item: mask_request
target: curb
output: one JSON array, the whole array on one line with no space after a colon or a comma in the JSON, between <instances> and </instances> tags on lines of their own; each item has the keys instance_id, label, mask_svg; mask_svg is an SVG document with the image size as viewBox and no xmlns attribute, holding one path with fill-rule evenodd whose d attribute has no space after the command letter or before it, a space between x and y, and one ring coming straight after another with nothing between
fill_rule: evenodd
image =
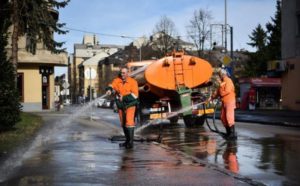
<instances>
[{"instance_id":1,"label":"curb","mask_svg":"<svg viewBox=\"0 0 300 186\"><path fill-rule=\"evenodd\" d=\"M300 128L300 123L298 124L299 123L294 123L282 121L270 121L256 120L245 119L235 118L235 121L238 122L245 122L258 124L269 125L282 126L289 127L293 127ZM220 120L220 117L218 116L214 117L219 120ZM213 118L212 116L208 116L208 118L212 119ZM242 117L241 115L240 117Z\"/></svg>"}]
</instances>

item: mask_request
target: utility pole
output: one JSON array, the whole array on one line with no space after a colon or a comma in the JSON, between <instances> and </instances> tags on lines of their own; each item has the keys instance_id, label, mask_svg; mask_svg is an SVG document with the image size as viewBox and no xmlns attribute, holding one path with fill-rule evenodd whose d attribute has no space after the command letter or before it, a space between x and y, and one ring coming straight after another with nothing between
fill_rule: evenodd
<instances>
[{"instance_id":1,"label":"utility pole","mask_svg":"<svg viewBox=\"0 0 300 186\"><path fill-rule=\"evenodd\" d=\"M92 94L91 81L92 78L91 75L92 74L91 67L89 67L89 73L90 71L89 75L90 75L89 80L90 88L89 89L90 93L89 91L90 99L90 104L92 99Z\"/></svg>"},{"instance_id":2,"label":"utility pole","mask_svg":"<svg viewBox=\"0 0 300 186\"><path fill-rule=\"evenodd\" d=\"M224 27L225 41L225 53L227 53L227 0L225 0L225 23Z\"/></svg>"},{"instance_id":3,"label":"utility pole","mask_svg":"<svg viewBox=\"0 0 300 186\"><path fill-rule=\"evenodd\" d=\"M233 58L233 28L234 27L230 26L230 42L231 48L230 46L231 50L230 56L232 60Z\"/></svg>"},{"instance_id":4,"label":"utility pole","mask_svg":"<svg viewBox=\"0 0 300 186\"><path fill-rule=\"evenodd\" d=\"M141 57L142 59L141 54L141 45L139 51L139 56L140 62L142 60Z\"/></svg>"}]
</instances>

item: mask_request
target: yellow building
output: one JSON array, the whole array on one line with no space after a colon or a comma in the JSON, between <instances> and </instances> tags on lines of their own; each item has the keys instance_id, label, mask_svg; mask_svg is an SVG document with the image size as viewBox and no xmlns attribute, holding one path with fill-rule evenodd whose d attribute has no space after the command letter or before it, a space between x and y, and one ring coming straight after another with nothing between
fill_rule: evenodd
<instances>
[{"instance_id":1,"label":"yellow building","mask_svg":"<svg viewBox=\"0 0 300 186\"><path fill-rule=\"evenodd\" d=\"M26 51L26 46L28 41L26 36L19 38L18 45L18 56L17 79L17 83L21 101L22 106L22 110L26 112L39 111L43 111L52 110L55 108L54 91L54 66L67 66L67 53L54 54L47 50L42 43L38 43L36 50L36 54L32 54ZM9 42L7 48L8 56L11 56L11 41L12 40L8 39ZM58 12L56 12L58 18Z\"/></svg>"},{"instance_id":2,"label":"yellow building","mask_svg":"<svg viewBox=\"0 0 300 186\"><path fill-rule=\"evenodd\" d=\"M285 70L282 77L282 107L293 110L300 110L300 49L300 0L291 0L289 1L282 1L282 61L282 65L279 66L284 66Z\"/></svg>"}]
</instances>

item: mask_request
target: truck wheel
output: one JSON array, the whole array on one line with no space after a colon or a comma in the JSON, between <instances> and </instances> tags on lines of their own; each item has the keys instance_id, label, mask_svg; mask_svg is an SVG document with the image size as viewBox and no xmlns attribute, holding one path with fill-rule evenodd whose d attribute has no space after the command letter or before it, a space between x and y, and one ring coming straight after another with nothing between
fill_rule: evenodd
<instances>
[{"instance_id":1,"label":"truck wheel","mask_svg":"<svg viewBox=\"0 0 300 186\"><path fill-rule=\"evenodd\" d=\"M180 119L176 116L174 117L169 118L170 123L173 124L177 124L178 123L178 119Z\"/></svg>"},{"instance_id":2,"label":"truck wheel","mask_svg":"<svg viewBox=\"0 0 300 186\"><path fill-rule=\"evenodd\" d=\"M206 117L205 115L199 116L188 115L183 117L184 123L186 127L190 127L203 126L203 125L205 121Z\"/></svg>"}]
</instances>

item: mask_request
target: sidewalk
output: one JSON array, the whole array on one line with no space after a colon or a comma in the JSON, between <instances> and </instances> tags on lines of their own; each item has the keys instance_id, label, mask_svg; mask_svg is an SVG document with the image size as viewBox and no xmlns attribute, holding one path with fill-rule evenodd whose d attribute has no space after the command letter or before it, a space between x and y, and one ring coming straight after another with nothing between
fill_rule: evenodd
<instances>
[{"instance_id":1,"label":"sidewalk","mask_svg":"<svg viewBox=\"0 0 300 186\"><path fill-rule=\"evenodd\" d=\"M292 127L300 127L300 111L280 110L236 110L235 115L235 120L238 122L242 122L257 123L271 125L287 126ZM220 111L217 111L216 116L217 119L220 119Z\"/></svg>"}]
</instances>

